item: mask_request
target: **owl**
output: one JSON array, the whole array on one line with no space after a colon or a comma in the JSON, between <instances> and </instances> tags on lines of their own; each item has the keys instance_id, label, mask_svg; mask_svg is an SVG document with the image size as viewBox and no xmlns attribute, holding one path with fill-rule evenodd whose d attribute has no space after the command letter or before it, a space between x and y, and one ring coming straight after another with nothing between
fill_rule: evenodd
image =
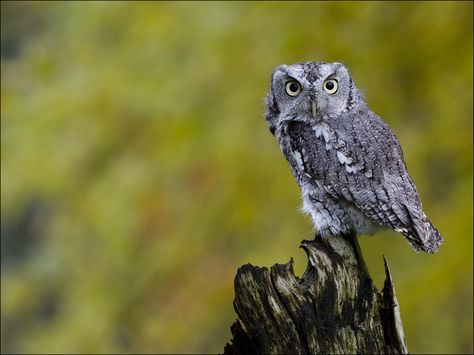
<instances>
[{"instance_id":1,"label":"owl","mask_svg":"<svg viewBox=\"0 0 474 355\"><path fill-rule=\"evenodd\" d=\"M390 228L402 234L415 250L431 253L438 251L443 239L424 213L420 199L413 181L408 173L399 142L390 128L382 119L369 109L346 67L342 63L303 62L292 65L281 65L273 71L269 93L265 100L266 110L265 115L270 131L278 140L281 149L301 190L303 203L302 210L311 216L318 235L325 237L349 233L372 234L380 228Z\"/></svg>"}]
</instances>

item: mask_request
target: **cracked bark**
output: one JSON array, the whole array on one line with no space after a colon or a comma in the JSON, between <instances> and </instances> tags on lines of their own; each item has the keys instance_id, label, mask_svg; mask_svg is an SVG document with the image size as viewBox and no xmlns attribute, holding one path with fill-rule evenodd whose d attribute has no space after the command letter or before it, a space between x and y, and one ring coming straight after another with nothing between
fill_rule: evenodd
<instances>
[{"instance_id":1,"label":"cracked bark","mask_svg":"<svg viewBox=\"0 0 474 355\"><path fill-rule=\"evenodd\" d=\"M404 354L408 353L405 343L398 305L388 265L384 257L386 278L383 290L380 294L373 285L362 256L357 239L353 234L339 237L325 238L318 237L312 241L302 241L301 246L308 255L308 264L306 270L301 278L296 277L293 270L293 259L285 264L275 264L270 269L246 264L240 267L235 278L235 295L234 306L238 318L231 328L233 339L224 347L224 354L242 354L337 353Z\"/></svg>"}]
</instances>

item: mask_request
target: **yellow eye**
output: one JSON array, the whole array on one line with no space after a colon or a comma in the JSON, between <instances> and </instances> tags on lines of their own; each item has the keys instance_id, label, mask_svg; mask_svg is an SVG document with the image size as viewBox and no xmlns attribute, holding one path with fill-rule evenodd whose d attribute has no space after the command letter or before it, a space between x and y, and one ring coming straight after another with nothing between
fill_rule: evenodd
<instances>
[{"instance_id":1,"label":"yellow eye","mask_svg":"<svg viewBox=\"0 0 474 355\"><path fill-rule=\"evenodd\" d=\"M286 93L290 96L294 97L300 94L302 90L301 85L298 81L294 80L290 80L292 81L288 81L285 86Z\"/></svg>"},{"instance_id":2,"label":"yellow eye","mask_svg":"<svg viewBox=\"0 0 474 355\"><path fill-rule=\"evenodd\" d=\"M323 87L324 91L328 94L333 94L337 92L338 88L338 84L337 80L333 79L329 79L324 82Z\"/></svg>"}]
</instances>

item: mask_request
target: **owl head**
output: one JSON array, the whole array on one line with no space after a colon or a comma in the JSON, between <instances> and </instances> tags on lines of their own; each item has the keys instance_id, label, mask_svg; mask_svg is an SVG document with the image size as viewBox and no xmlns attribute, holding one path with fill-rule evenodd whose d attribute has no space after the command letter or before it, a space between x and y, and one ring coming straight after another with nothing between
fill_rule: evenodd
<instances>
[{"instance_id":1,"label":"owl head","mask_svg":"<svg viewBox=\"0 0 474 355\"><path fill-rule=\"evenodd\" d=\"M355 86L347 69L343 64L336 62L332 63L318 62L303 62L291 65L281 65L273 71L271 80L270 91L266 98L266 118L269 124L270 131L274 134L284 121L319 122L336 118L342 113L352 109L360 94Z\"/></svg>"}]
</instances>

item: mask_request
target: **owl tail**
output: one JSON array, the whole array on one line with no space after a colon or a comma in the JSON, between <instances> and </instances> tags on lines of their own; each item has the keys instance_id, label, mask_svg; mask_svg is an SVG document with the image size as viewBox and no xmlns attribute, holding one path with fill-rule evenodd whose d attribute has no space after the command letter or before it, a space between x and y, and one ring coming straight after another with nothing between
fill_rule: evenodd
<instances>
[{"instance_id":1,"label":"owl tail","mask_svg":"<svg viewBox=\"0 0 474 355\"><path fill-rule=\"evenodd\" d=\"M415 250L419 251L423 251L431 254L439 250L440 246L443 242L443 239L437 230L425 216L422 217L424 218L414 221L412 228L404 233L406 238Z\"/></svg>"}]
</instances>

